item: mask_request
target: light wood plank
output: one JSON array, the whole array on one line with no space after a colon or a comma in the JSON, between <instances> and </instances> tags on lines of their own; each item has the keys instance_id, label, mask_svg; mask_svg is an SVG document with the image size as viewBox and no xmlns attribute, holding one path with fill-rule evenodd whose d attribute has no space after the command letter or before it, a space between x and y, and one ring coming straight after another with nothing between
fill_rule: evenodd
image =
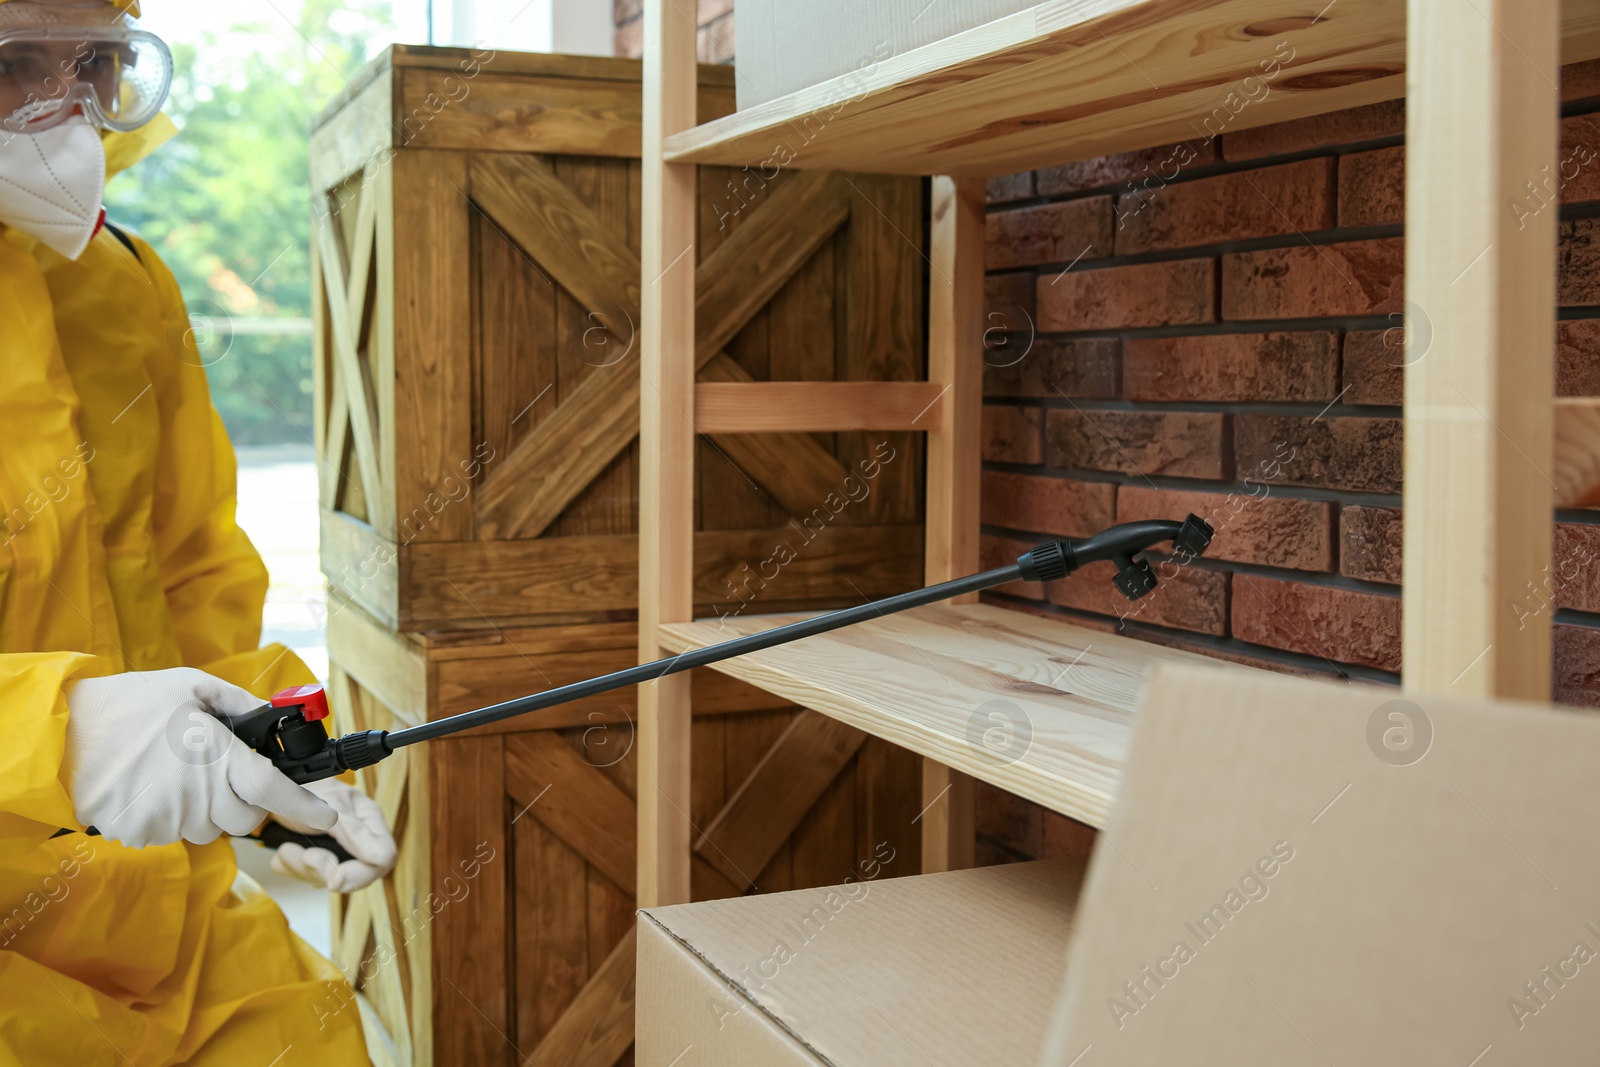
<instances>
[{"instance_id":1,"label":"light wood plank","mask_svg":"<svg viewBox=\"0 0 1600 1067\"><path fill-rule=\"evenodd\" d=\"M744 384L701 381L696 388L696 417L699 430L705 433L770 433L788 431L820 432L846 430L937 430L942 424L945 412L941 385L919 382L759 382Z\"/></svg>"},{"instance_id":2,"label":"light wood plank","mask_svg":"<svg viewBox=\"0 0 1600 1067\"><path fill-rule=\"evenodd\" d=\"M925 578L929 585L977 572L982 384L981 364L985 190L982 180L936 177L932 183L929 301L929 382L939 389L946 405L945 423L927 436L927 472ZM973 859L975 794L971 782L958 772L925 760L923 767L924 804L934 805L921 820L923 871L932 872L971 865ZM977 601L971 594L956 603Z\"/></svg>"},{"instance_id":3,"label":"light wood plank","mask_svg":"<svg viewBox=\"0 0 1600 1067\"><path fill-rule=\"evenodd\" d=\"M347 271L333 226L315 227L328 321L331 327L336 374L344 380L358 472L369 508L377 507L384 498L377 433L379 421L372 378L357 356L357 323L351 321ZM363 195L363 210L370 211L371 195Z\"/></svg>"},{"instance_id":4,"label":"light wood plank","mask_svg":"<svg viewBox=\"0 0 1600 1067\"><path fill-rule=\"evenodd\" d=\"M1556 484L1555 501L1557 507L1600 507L1600 398L1567 398L1555 400L1555 430L1553 480Z\"/></svg>"},{"instance_id":5,"label":"light wood plank","mask_svg":"<svg viewBox=\"0 0 1600 1067\"><path fill-rule=\"evenodd\" d=\"M641 662L659 658L661 623L687 621L693 611L694 359L696 336L695 222L697 206L695 166L667 163L662 156L663 138L694 125L696 17L671 4L649 4L644 9L645 65L644 78L640 431L641 444L639 606ZM690 900L690 680L682 675L639 686L638 905L651 907ZM628 939L626 970L632 983L632 939Z\"/></svg>"},{"instance_id":6,"label":"light wood plank","mask_svg":"<svg viewBox=\"0 0 1600 1067\"><path fill-rule=\"evenodd\" d=\"M853 727L808 710L797 716L695 844L694 851L741 891L747 888L860 748L867 735Z\"/></svg>"},{"instance_id":7,"label":"light wood plank","mask_svg":"<svg viewBox=\"0 0 1600 1067\"><path fill-rule=\"evenodd\" d=\"M722 454L767 491L788 514L805 515L833 494L841 492L848 473L844 466L809 434L781 432L761 435L721 434L712 439ZM755 384L750 374L725 353L720 353L702 366L700 383Z\"/></svg>"},{"instance_id":8,"label":"light wood plank","mask_svg":"<svg viewBox=\"0 0 1600 1067\"><path fill-rule=\"evenodd\" d=\"M1506 208L1506 193L1557 161L1559 3L1555 0L1515 0L1491 4L1481 16L1465 20L1450 0L1418 0L1410 4L1410 96L1408 100L1406 288L1409 338L1426 349L1408 351L1405 372L1405 473L1403 679L1409 689L1548 700L1552 662L1549 615L1528 623L1513 610L1528 584L1549 572L1553 494L1551 478L1556 228L1555 212L1519 216Z\"/></svg>"},{"instance_id":9,"label":"light wood plank","mask_svg":"<svg viewBox=\"0 0 1600 1067\"><path fill-rule=\"evenodd\" d=\"M928 436L927 547L925 558L926 579L931 584L971 574L978 570L978 515L982 377L981 351L985 193L982 181L940 177L933 181L929 307L929 379L945 396L946 418L942 427Z\"/></svg>"},{"instance_id":10,"label":"light wood plank","mask_svg":"<svg viewBox=\"0 0 1600 1067\"><path fill-rule=\"evenodd\" d=\"M1148 667L1157 662L1200 664L1250 674L1251 668L987 605L937 605L725 661L714 668L1091 825L1102 826L1115 791ZM663 645L678 652L783 624L803 615L745 617L720 626L714 619L661 627Z\"/></svg>"},{"instance_id":11,"label":"light wood plank","mask_svg":"<svg viewBox=\"0 0 1600 1067\"><path fill-rule=\"evenodd\" d=\"M1007 173L1255 127L1404 96L1406 51L1405 5L1388 0L1340 0L1334 12L1286 10L1281 0L1052 0L721 119L668 139L668 158L676 161L975 176ZM1600 7L1585 0L1565 5L1565 63L1600 56Z\"/></svg>"},{"instance_id":12,"label":"light wood plank","mask_svg":"<svg viewBox=\"0 0 1600 1067\"><path fill-rule=\"evenodd\" d=\"M929 873L970 868L975 865L975 779L934 759L926 758L922 762L922 801L924 806L919 819L922 830L922 872Z\"/></svg>"}]
</instances>

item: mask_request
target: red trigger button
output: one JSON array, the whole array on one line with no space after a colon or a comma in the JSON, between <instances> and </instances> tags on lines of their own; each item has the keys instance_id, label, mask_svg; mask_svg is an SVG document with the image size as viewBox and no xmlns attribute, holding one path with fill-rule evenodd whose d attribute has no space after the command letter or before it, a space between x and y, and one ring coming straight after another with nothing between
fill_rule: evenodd
<instances>
[{"instance_id":1,"label":"red trigger button","mask_svg":"<svg viewBox=\"0 0 1600 1067\"><path fill-rule=\"evenodd\" d=\"M325 718L330 714L324 687L320 684L308 684L285 689L273 695L269 703L274 707L288 707L301 706L304 720L315 721Z\"/></svg>"}]
</instances>

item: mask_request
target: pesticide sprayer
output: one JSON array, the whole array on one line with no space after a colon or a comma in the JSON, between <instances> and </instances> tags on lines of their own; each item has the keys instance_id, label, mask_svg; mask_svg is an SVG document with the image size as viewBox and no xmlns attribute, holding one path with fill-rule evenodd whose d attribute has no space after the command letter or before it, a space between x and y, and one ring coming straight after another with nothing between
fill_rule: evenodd
<instances>
[{"instance_id":1,"label":"pesticide sprayer","mask_svg":"<svg viewBox=\"0 0 1600 1067\"><path fill-rule=\"evenodd\" d=\"M1183 521L1157 520L1122 523L1087 538L1046 541L1019 557L1014 564L811 618L582 681L395 731L371 730L330 737L324 724L329 710L321 686L302 686L280 692L258 710L229 722L232 732L296 783L308 783L379 763L399 748L451 735L479 726L678 673L896 613L1016 581L1046 582L1057 580L1090 563L1110 560L1118 568L1112 584L1130 600L1137 600L1157 587L1155 570L1138 552L1169 540L1180 562L1203 555L1215 531L1192 513ZM270 848L290 841L331 851L342 860L351 858L329 835L303 835L270 822L259 837Z\"/></svg>"}]
</instances>

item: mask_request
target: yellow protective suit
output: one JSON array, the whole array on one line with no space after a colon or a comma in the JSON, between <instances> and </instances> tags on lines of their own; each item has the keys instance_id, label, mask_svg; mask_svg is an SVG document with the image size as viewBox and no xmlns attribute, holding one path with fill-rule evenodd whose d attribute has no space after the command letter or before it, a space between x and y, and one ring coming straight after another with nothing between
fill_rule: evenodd
<instances>
[{"instance_id":1,"label":"yellow protective suit","mask_svg":"<svg viewBox=\"0 0 1600 1067\"><path fill-rule=\"evenodd\" d=\"M134 850L79 834L50 838L59 827L77 827L62 770L67 709L62 687L80 676L193 665L261 694L313 679L302 663L280 646L258 649L267 571L235 520L235 460L210 396L175 280L148 246L135 242L137 256L106 230L73 263L0 224L0 739L0 1064L51 1065L266 1064L367 1064L358 1011L337 970L291 933L280 910L237 871L229 840ZM108 170L129 166L171 132L164 120L134 134L107 137Z\"/></svg>"}]
</instances>

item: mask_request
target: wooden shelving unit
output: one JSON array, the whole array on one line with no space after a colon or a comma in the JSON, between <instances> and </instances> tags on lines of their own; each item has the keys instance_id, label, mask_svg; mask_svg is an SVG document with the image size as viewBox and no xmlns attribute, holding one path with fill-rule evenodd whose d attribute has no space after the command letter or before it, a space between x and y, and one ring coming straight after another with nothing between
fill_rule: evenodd
<instances>
[{"instance_id":1,"label":"wooden shelving unit","mask_svg":"<svg viewBox=\"0 0 1600 1067\"><path fill-rule=\"evenodd\" d=\"M1432 355L1407 366L1406 685L1488 695L1545 697L1550 665L1549 616L1518 631L1510 592L1548 563L1551 508L1600 501L1600 404L1577 400L1552 407L1554 212L1518 231L1503 198L1554 158L1558 63L1600 56L1600 0L1538 0L1496 7L1498 23L1440 0L1344 0L1287 7L1279 0L1059 0L886 60L868 69L702 125L694 125L693 14L670 4L646 4L645 395L645 529L641 566L641 655L650 658L777 622L695 623L689 615L691 463L700 402L719 429L904 428L914 394L903 384L852 383L848 405L799 389L693 383L693 275L672 265L693 260L692 169L700 163L932 174L929 351L928 465L927 580L976 570L984 177L1221 132L1207 121L1223 105L1228 132L1406 95L1409 83L1407 313L1429 318ZM1178 652L970 605L943 608L723 664L718 669L909 747L926 756L924 850L927 869L962 866L970 846L970 776L977 776L1093 824L1104 818L1144 669ZM640 792L664 799L641 816L641 905L687 901L690 830L672 809L686 807L687 686L663 681L641 700L645 760ZM1029 759L1000 769L966 743L965 716L1000 696L1040 708ZM1048 675L1093 642L1060 690ZM1251 98L1228 106L1230 86Z\"/></svg>"},{"instance_id":2,"label":"wooden shelving unit","mask_svg":"<svg viewBox=\"0 0 1600 1067\"><path fill-rule=\"evenodd\" d=\"M1559 64L1600 57L1600 1L1314 0L1056 0L742 112L694 126L694 13L667 3L646 3L645 449L662 480L645 491L640 652L646 659L765 629L791 617L693 621L689 613L691 481L684 471L701 414L726 431L906 428L906 411L936 388L937 401L910 421L928 432L927 580L976 570L984 177L1239 130L1404 96L1407 100L1406 310L1413 344L1405 372L1404 685L1411 690L1547 700L1551 663L1550 613L1526 622L1506 607L1549 567L1552 508L1600 505L1600 399L1553 401L1556 211L1523 222L1505 208L1508 195L1556 164ZM922 754L926 871L970 863L972 781L978 778L1100 827L1113 801L1147 672L1154 663L1202 657L975 603L935 607L720 664L718 670ZM754 386L695 386L693 276L671 266L693 253L692 174L698 164L932 174L928 388L852 383L848 397ZM687 685L674 681L641 696L643 752L640 825L641 906L688 900ZM995 700L1017 706L1033 733L1021 759L998 758L971 735L989 727ZM1045 1062L1066 1067L1080 1051L1054 1047ZM914 954L913 939L873 950ZM1203 659L1214 671L1259 672Z\"/></svg>"}]
</instances>

